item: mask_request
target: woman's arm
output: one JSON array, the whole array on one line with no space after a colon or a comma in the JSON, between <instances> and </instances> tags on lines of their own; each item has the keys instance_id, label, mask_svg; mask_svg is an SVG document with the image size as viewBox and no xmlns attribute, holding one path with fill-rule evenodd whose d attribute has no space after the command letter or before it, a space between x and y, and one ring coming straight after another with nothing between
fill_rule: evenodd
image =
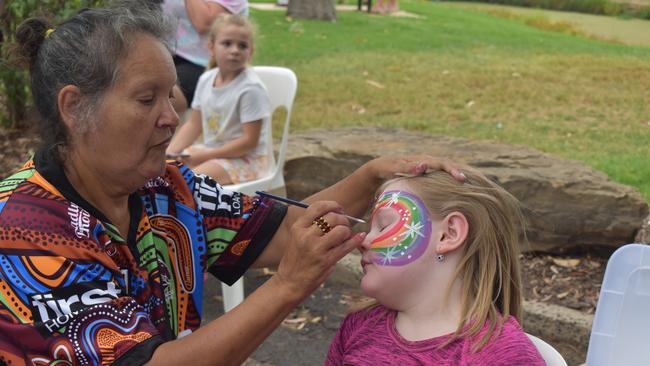
<instances>
[{"instance_id":1,"label":"woman's arm","mask_svg":"<svg viewBox=\"0 0 650 366\"><path fill-rule=\"evenodd\" d=\"M167 149L167 154L178 154L180 153L194 142L201 132L202 128L201 123L201 111L192 108L190 119L182 125L173 138Z\"/></svg>"},{"instance_id":2,"label":"woman's arm","mask_svg":"<svg viewBox=\"0 0 650 366\"><path fill-rule=\"evenodd\" d=\"M428 170L444 170L460 181L464 181L465 177L452 161L435 158L425 155L415 155L400 157L381 157L370 161L359 168L350 175L333 185L305 199L306 202L314 202L318 200L331 200L340 204L344 213L352 216L359 217L365 214L378 188L384 181L394 178L396 173L417 174L422 174ZM261 267L274 266L278 263L284 252L284 244L288 238L291 225L304 213L304 209L291 206L278 230L267 247L254 264L253 267ZM332 217L333 213L327 216Z\"/></svg>"},{"instance_id":3,"label":"woman's arm","mask_svg":"<svg viewBox=\"0 0 650 366\"><path fill-rule=\"evenodd\" d=\"M341 221L329 232L324 234L311 222L316 218L340 208L335 202L318 202L302 212L302 216L296 221L291 229L291 235L288 239L286 254L279 265L277 273L245 299L243 303L219 318L200 328L195 332L183 338L160 345L154 353L148 365L240 365L282 321L294 307L310 294L331 274L337 261L360 244L365 235L359 233L350 239L351 229ZM332 220L333 226L338 222Z\"/></svg>"},{"instance_id":4,"label":"woman's arm","mask_svg":"<svg viewBox=\"0 0 650 366\"><path fill-rule=\"evenodd\" d=\"M236 158L244 156L257 147L261 133L262 124L262 120L259 120L251 122L243 123L242 128L243 134L239 137L224 144L216 148L205 148L191 147L186 150L191 156L184 161L191 166L196 166L210 159L223 158Z\"/></svg>"},{"instance_id":5,"label":"woman's arm","mask_svg":"<svg viewBox=\"0 0 650 366\"><path fill-rule=\"evenodd\" d=\"M202 0L185 0L185 7L189 18L192 24L199 34L203 34L208 32L212 24L219 14L230 13L227 9L215 2Z\"/></svg>"}]
</instances>

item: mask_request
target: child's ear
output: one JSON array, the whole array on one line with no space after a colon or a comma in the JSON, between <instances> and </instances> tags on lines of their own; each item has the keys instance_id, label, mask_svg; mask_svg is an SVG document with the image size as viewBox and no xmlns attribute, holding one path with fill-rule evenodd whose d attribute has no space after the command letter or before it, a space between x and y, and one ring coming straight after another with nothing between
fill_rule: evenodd
<instances>
[{"instance_id":1,"label":"child's ear","mask_svg":"<svg viewBox=\"0 0 650 366\"><path fill-rule=\"evenodd\" d=\"M452 212L445 217L441 224L442 237L436 248L437 254L447 254L461 247L464 243L468 235L469 225L465 216L459 212Z\"/></svg>"}]
</instances>

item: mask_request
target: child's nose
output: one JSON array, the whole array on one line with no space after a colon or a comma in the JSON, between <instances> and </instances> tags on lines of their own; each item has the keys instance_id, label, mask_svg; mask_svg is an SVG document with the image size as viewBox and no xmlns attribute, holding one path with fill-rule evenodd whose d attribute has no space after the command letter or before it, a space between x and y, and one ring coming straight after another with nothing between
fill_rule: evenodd
<instances>
[{"instance_id":1,"label":"child's nose","mask_svg":"<svg viewBox=\"0 0 650 366\"><path fill-rule=\"evenodd\" d=\"M369 250L372 244L372 238L369 232L364 239L361 244L360 250L363 252Z\"/></svg>"}]
</instances>

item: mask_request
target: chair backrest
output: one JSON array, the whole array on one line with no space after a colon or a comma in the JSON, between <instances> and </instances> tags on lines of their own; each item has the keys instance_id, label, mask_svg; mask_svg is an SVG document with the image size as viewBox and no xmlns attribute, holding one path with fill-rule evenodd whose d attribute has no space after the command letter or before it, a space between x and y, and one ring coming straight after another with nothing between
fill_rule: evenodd
<instances>
[{"instance_id":1,"label":"chair backrest","mask_svg":"<svg viewBox=\"0 0 650 366\"><path fill-rule=\"evenodd\" d=\"M650 317L648 313L650 309L650 246L639 244L628 244L617 249L610 258L607 265L594 318L587 354L587 366L614 365L650 365L650 348L647 343L650 336Z\"/></svg>"},{"instance_id":2,"label":"chair backrest","mask_svg":"<svg viewBox=\"0 0 650 366\"><path fill-rule=\"evenodd\" d=\"M537 337L527 333L526 334L532 342L540 353L548 366L567 366L566 362L559 352L549 344Z\"/></svg>"},{"instance_id":3,"label":"chair backrest","mask_svg":"<svg viewBox=\"0 0 650 366\"><path fill-rule=\"evenodd\" d=\"M257 190L271 190L284 189L284 183L283 170L288 140L291 113L293 104L297 89L297 78L294 72L288 68L271 66L256 66L252 67L267 89L270 99L272 111L275 111L278 107L282 107L286 108L286 117L284 123L280 147L277 159L273 159L268 175L255 180L226 186L226 188L234 191L238 191L252 195ZM272 127L269 123L267 130L269 152L269 156L273 157L273 146Z\"/></svg>"}]
</instances>

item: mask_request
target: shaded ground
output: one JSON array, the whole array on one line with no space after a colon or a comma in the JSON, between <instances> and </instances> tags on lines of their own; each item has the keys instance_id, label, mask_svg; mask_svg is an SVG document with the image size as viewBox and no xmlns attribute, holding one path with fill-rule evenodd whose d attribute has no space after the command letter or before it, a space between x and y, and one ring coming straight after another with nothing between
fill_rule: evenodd
<instances>
[{"instance_id":1,"label":"shaded ground","mask_svg":"<svg viewBox=\"0 0 650 366\"><path fill-rule=\"evenodd\" d=\"M280 366L284 365L299 366L323 365L332 338L348 310L350 303L360 295L357 290L331 277L326 283L294 310L285 320L265 341L253 354L243 366ZM222 300L219 282L210 275L206 285L204 300L205 317L204 324L222 314ZM245 285L247 295L270 277L261 270L253 270L246 274Z\"/></svg>"},{"instance_id":2,"label":"shaded ground","mask_svg":"<svg viewBox=\"0 0 650 366\"><path fill-rule=\"evenodd\" d=\"M569 257L565 256L556 256L541 254L526 254L521 256L522 270L522 280L524 287L524 297L528 300L534 300L564 306L591 314L594 313L607 261L606 259L589 255Z\"/></svg>"}]
</instances>

